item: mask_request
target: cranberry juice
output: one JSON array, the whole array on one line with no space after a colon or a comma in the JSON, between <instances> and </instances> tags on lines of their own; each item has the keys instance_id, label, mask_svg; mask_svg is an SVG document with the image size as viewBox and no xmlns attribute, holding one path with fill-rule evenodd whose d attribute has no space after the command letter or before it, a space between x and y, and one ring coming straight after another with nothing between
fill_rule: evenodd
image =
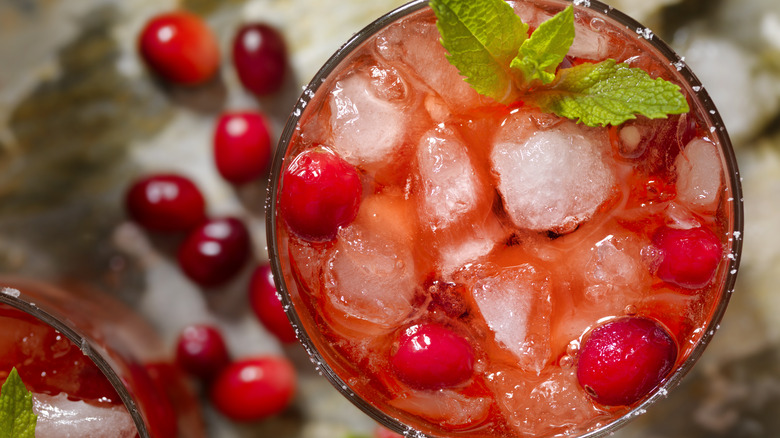
<instances>
[{"instance_id":1,"label":"cranberry juice","mask_svg":"<svg viewBox=\"0 0 780 438\"><path fill-rule=\"evenodd\" d=\"M113 386L90 358L61 333L31 315L5 304L0 304L0 380L4 381L14 366L28 390L33 393L34 409L39 418L35 436L45 437L51 434L76 434L87 437L123 437L130 438L138 436L133 420Z\"/></svg>"},{"instance_id":2,"label":"cranberry juice","mask_svg":"<svg viewBox=\"0 0 780 438\"><path fill-rule=\"evenodd\" d=\"M573 64L614 58L681 86L692 111L655 120L640 117L617 126L587 127L523 104L502 105L475 93L446 59L433 13L421 1L376 23L343 48L316 77L289 122L274 170L269 236L279 287L316 363L343 393L376 419L398 431L416 431L435 436L572 436L613 429L675 385L698 357L718 324L733 286L740 246L741 204L733 154L716 112L687 67L664 45L630 19L598 3L575 7L577 34L566 61ZM532 29L565 7L568 2L508 2Z\"/></svg>"}]
</instances>

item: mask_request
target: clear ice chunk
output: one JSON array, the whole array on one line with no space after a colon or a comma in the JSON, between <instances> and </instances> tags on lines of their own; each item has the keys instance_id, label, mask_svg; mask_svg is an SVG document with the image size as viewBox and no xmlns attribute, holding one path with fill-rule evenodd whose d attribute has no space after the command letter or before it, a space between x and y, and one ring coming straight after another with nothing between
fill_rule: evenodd
<instances>
[{"instance_id":1,"label":"clear ice chunk","mask_svg":"<svg viewBox=\"0 0 780 438\"><path fill-rule=\"evenodd\" d=\"M389 401L391 406L420 416L432 422L453 427L461 427L481 423L488 416L490 405L490 399L486 397L470 396L455 390L442 389L437 391L411 391Z\"/></svg>"},{"instance_id":2,"label":"clear ice chunk","mask_svg":"<svg viewBox=\"0 0 780 438\"><path fill-rule=\"evenodd\" d=\"M612 193L614 182L613 170L604 162L610 149L609 141L601 131L566 121L545 130L537 128L532 118L520 112L508 120L497 136L491 154L491 160L494 173L498 176L498 190L504 200L504 209L517 227L538 231L550 230L560 233L570 232L581 223L590 219L595 211Z\"/></svg>"},{"instance_id":3,"label":"clear ice chunk","mask_svg":"<svg viewBox=\"0 0 780 438\"><path fill-rule=\"evenodd\" d=\"M35 436L53 438L132 438L137 436L137 430L131 417L124 405L114 406L97 406L81 401L69 400L65 393L61 393L55 396L45 394L33 393L33 409L38 417Z\"/></svg>"},{"instance_id":4,"label":"clear ice chunk","mask_svg":"<svg viewBox=\"0 0 780 438\"><path fill-rule=\"evenodd\" d=\"M412 311L417 285L414 260L409 248L402 243L379 233L374 233L358 224L354 224L340 231L326 271L325 290L333 318L352 318L385 328L391 328L407 317Z\"/></svg>"},{"instance_id":5,"label":"clear ice chunk","mask_svg":"<svg viewBox=\"0 0 780 438\"><path fill-rule=\"evenodd\" d=\"M420 215L424 223L434 230L444 228L457 221L464 215L478 207L489 193L485 193L484 186L472 164L466 146L451 129L440 126L424 134L418 146L416 155L421 196Z\"/></svg>"},{"instance_id":6,"label":"clear ice chunk","mask_svg":"<svg viewBox=\"0 0 780 438\"><path fill-rule=\"evenodd\" d=\"M406 125L407 115L404 110L404 98L406 94L404 82L395 70L375 66L368 69L369 73L360 72L349 75L336 83L328 101L331 113L330 122L332 136L331 145L336 152L348 162L356 166L370 166L390 161L402 145L407 129Z\"/></svg>"},{"instance_id":7,"label":"clear ice chunk","mask_svg":"<svg viewBox=\"0 0 780 438\"><path fill-rule=\"evenodd\" d=\"M471 292L481 314L494 336L497 343L512 353L521 369L538 374L545 367L551 356L550 330L552 306L551 299L551 286L549 278L530 264L526 263L515 267L508 267L495 274L481 274L482 278L478 279L473 286Z\"/></svg>"},{"instance_id":8,"label":"clear ice chunk","mask_svg":"<svg viewBox=\"0 0 780 438\"><path fill-rule=\"evenodd\" d=\"M723 178L721 161L717 147L710 142L700 139L695 139L688 143L675 162L675 167L677 174L677 201L696 211L702 213L715 213L721 195Z\"/></svg>"},{"instance_id":9,"label":"clear ice chunk","mask_svg":"<svg viewBox=\"0 0 780 438\"><path fill-rule=\"evenodd\" d=\"M453 65L447 60L447 52L440 43L440 36L434 22L422 20L409 20L389 26L377 40L377 54L389 62L402 64L406 70L412 72L410 76L415 78L441 97L448 107L453 109L473 107L492 102L487 98L479 95L464 79Z\"/></svg>"}]
</instances>

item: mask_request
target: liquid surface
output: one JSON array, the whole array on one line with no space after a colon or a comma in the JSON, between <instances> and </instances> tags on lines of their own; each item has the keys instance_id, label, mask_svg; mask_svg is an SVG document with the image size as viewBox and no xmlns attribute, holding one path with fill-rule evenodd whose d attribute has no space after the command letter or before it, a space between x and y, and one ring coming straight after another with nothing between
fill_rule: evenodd
<instances>
[{"instance_id":1,"label":"liquid surface","mask_svg":"<svg viewBox=\"0 0 780 438\"><path fill-rule=\"evenodd\" d=\"M501 106L474 93L446 60L432 14L423 11L385 29L344 63L322 86L302 117L286 155L291 158L308 149L325 147L359 169L364 189L357 217L330 242L312 242L292 234L279 217L277 233L284 277L298 316L317 350L352 391L394 418L433 435L508 436L574 435L598 428L629 412L632 406L605 406L595 403L576 379L578 349L590 330L622 316L641 316L658 322L672 335L679 349L675 366L683 364L701 339L722 297L730 253L733 204L722 154L704 113L690 97L692 113L660 120L636 119L618 127L588 128L523 105ZM438 323L468 340L475 354L474 374L466 382L440 389L420 389L400 379L391 364L404 331L420 323ZM613 58L677 83L682 82L669 62L656 59L637 39L613 31L602 18L577 14L577 38L568 56L572 63ZM710 230L723 247L718 265L702 284L691 287L658 275L663 253L655 237L661 228ZM533 27L556 12L517 1L514 9Z\"/></svg>"}]
</instances>

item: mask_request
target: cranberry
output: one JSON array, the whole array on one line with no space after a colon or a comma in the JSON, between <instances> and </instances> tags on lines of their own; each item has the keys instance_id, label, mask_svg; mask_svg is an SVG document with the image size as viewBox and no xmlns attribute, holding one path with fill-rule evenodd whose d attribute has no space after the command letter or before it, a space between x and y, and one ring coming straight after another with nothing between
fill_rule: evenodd
<instances>
[{"instance_id":1,"label":"cranberry","mask_svg":"<svg viewBox=\"0 0 780 438\"><path fill-rule=\"evenodd\" d=\"M192 325L184 328L178 339L176 350L176 361L182 369L192 375L208 382L220 371L230 363L229 354L223 336L217 328L209 325Z\"/></svg>"},{"instance_id":2,"label":"cranberry","mask_svg":"<svg viewBox=\"0 0 780 438\"><path fill-rule=\"evenodd\" d=\"M272 152L271 139L267 122L264 116L256 112L246 111L247 112L224 113L218 120L214 135L214 156L217 169L224 179L235 184L242 184L254 180L263 175L269 166Z\"/></svg>"},{"instance_id":3,"label":"cranberry","mask_svg":"<svg viewBox=\"0 0 780 438\"><path fill-rule=\"evenodd\" d=\"M660 384L673 368L677 357L677 346L671 335L656 321L642 317L624 317L607 323L593 330L583 344L580 353L577 371L578 382L597 403L610 406L630 405L640 400Z\"/></svg>"},{"instance_id":4,"label":"cranberry","mask_svg":"<svg viewBox=\"0 0 780 438\"><path fill-rule=\"evenodd\" d=\"M292 401L296 387L296 376L294 368L286 358L269 356L264 357L244 359L231 364L221 372L213 382L210 389L210 399L217 410L227 417L235 421L247 422L260 420L282 412Z\"/></svg>"},{"instance_id":5,"label":"cranberry","mask_svg":"<svg viewBox=\"0 0 780 438\"><path fill-rule=\"evenodd\" d=\"M305 151L298 155L284 172L279 203L280 213L292 232L305 239L313 241L326 241L334 239L339 228L352 222L356 216L359 208L362 191L361 181L356 169L330 150L323 148L317 148Z\"/></svg>"},{"instance_id":6,"label":"cranberry","mask_svg":"<svg viewBox=\"0 0 780 438\"><path fill-rule=\"evenodd\" d=\"M280 298L277 293L269 263L265 263L257 267L254 272L251 279L249 289L251 307L263 325L281 341L285 343L291 343L296 342L296 334L289 320L286 315Z\"/></svg>"},{"instance_id":7,"label":"cranberry","mask_svg":"<svg viewBox=\"0 0 780 438\"><path fill-rule=\"evenodd\" d=\"M189 234L179 249L178 256L179 265L186 275L195 282L203 286L216 286L228 281L240 271L250 256L250 237L246 226L238 219L230 217L228 218L212 219L205 222Z\"/></svg>"},{"instance_id":8,"label":"cranberry","mask_svg":"<svg viewBox=\"0 0 780 438\"><path fill-rule=\"evenodd\" d=\"M662 280L689 289L696 289L701 288L711 281L723 256L722 244L716 235L706 227L687 229L677 229L666 227L661 227L654 234L652 239L653 243L661 252L661 258L655 274Z\"/></svg>"},{"instance_id":9,"label":"cranberry","mask_svg":"<svg viewBox=\"0 0 780 438\"><path fill-rule=\"evenodd\" d=\"M184 11L175 11L155 16L146 24L141 33L138 42L140 54L149 67L160 76L174 83L185 85L194 85L202 83L213 77L219 68L220 60L220 52L216 37L207 25L200 17Z\"/></svg>"},{"instance_id":10,"label":"cranberry","mask_svg":"<svg viewBox=\"0 0 780 438\"><path fill-rule=\"evenodd\" d=\"M398 349L391 357L391 365L397 377L402 381L415 388L422 389L438 389L455 386L466 381L472 376L474 361L473 349L467 340L446 327L436 324L425 323L411 326L404 331L400 337Z\"/></svg>"},{"instance_id":11,"label":"cranberry","mask_svg":"<svg viewBox=\"0 0 780 438\"><path fill-rule=\"evenodd\" d=\"M125 201L127 211L131 218L145 228L152 231L171 232L186 231L200 224L205 218L205 203L204 198L197 186L189 179L183 176L175 174L158 174L145 177L133 183L127 193Z\"/></svg>"},{"instance_id":12,"label":"cranberry","mask_svg":"<svg viewBox=\"0 0 780 438\"><path fill-rule=\"evenodd\" d=\"M246 88L256 95L261 96L272 94L281 88L288 66L286 45L282 36L277 30L266 24L255 23L242 26L237 33L233 42L233 60L239 79Z\"/></svg>"}]
</instances>

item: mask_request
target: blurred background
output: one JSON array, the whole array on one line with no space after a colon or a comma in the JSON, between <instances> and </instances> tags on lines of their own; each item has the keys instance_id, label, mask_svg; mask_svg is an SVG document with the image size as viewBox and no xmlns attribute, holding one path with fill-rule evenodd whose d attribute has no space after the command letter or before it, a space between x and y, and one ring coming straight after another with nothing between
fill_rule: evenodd
<instances>
[{"instance_id":1,"label":"blurred background","mask_svg":"<svg viewBox=\"0 0 780 438\"><path fill-rule=\"evenodd\" d=\"M237 425L223 418L203 399L211 437L343 438L373 434L374 423L341 397L317 372L300 346L280 344L258 321L247 307L247 284L253 265L225 287L205 291L182 276L171 253L176 241L149 236L127 220L121 201L131 180L150 172L175 171L191 177L204 190L210 215L232 215L244 219L252 231L255 264L267 260L264 213L265 181L236 188L223 181L214 168L211 149L215 119L225 110L257 109L269 116L275 141L301 90L328 56L363 26L404 1L391 0L0 0L0 273L18 273L44 278L84 278L137 307L160 331L171 348L184 325L207 322L222 328L234 357L280 353L294 360L299 372L299 389L293 406L279 416L257 423ZM780 437L780 295L774 292L780 281L780 73L780 3L776 0L615 0L608 3L639 20L676 49L699 77L718 107L734 142L743 180L746 223L742 263L737 287L717 335L695 369L676 392L614 436L622 438ZM194 89L170 86L151 77L138 56L135 39L147 20L155 14L180 7L202 16L217 34L223 55L219 79ZM241 87L229 58L229 46L240 24L259 21L275 26L285 37L290 55L290 73L280 93L258 100Z\"/></svg>"}]
</instances>

